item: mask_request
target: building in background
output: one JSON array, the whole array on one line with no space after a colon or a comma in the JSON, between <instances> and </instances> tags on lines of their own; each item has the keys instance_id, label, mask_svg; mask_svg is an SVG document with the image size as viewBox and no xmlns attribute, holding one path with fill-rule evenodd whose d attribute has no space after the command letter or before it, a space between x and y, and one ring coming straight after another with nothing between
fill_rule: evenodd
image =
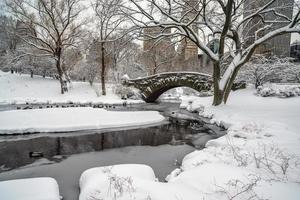
<instances>
[{"instance_id":1,"label":"building in background","mask_svg":"<svg viewBox=\"0 0 300 200\"><path fill-rule=\"evenodd\" d=\"M277 16L274 13L270 12L268 14L262 15L256 17L252 20L245 26L243 31L244 37L245 46L248 46L253 43L255 39L261 37L271 31L282 27L287 25L289 22L285 21L284 19ZM281 57L285 57L290 56L290 52L291 34L283 34L285 35L278 36L270 40L259 46L256 50L255 54L264 54ZM269 7L274 9L277 13L282 14L291 18L293 13L294 0L277 0ZM244 18L256 11L271 0L245 0L244 7ZM272 28L265 29L258 32L261 29L267 25L271 25ZM263 17L264 23L262 20Z\"/></svg>"},{"instance_id":2,"label":"building in background","mask_svg":"<svg viewBox=\"0 0 300 200\"><path fill-rule=\"evenodd\" d=\"M180 43L179 48L178 46L178 51L182 60L182 61L192 59L196 59L198 56L198 49L197 45L187 38L183 38ZM182 16L184 16L183 21L189 22L195 18L197 18L195 21L199 20L198 19L197 9L198 11L199 9L199 2L194 0L187 0L185 3L186 7L183 8L182 12ZM196 23L192 24L192 28L194 32L194 33L198 35L198 28ZM188 13L188 14L185 13L189 12ZM190 9L193 8L195 9Z\"/></svg>"},{"instance_id":3,"label":"building in background","mask_svg":"<svg viewBox=\"0 0 300 200\"><path fill-rule=\"evenodd\" d=\"M291 44L290 53L290 57L294 58L298 63L300 60L300 41L296 41Z\"/></svg>"}]
</instances>

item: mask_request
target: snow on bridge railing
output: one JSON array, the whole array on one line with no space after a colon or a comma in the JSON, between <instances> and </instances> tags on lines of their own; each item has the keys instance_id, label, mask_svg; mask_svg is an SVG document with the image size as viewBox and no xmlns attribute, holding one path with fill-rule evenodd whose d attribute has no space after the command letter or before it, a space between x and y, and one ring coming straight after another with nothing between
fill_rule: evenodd
<instances>
[{"instance_id":1,"label":"snow on bridge railing","mask_svg":"<svg viewBox=\"0 0 300 200\"><path fill-rule=\"evenodd\" d=\"M131 80L132 81L146 79L148 79L161 76L164 75L197 75L201 76L212 77L210 74L195 72L181 71L177 71L179 72L165 72L152 75L148 76L140 77L132 79L126 74L122 76L122 80L125 81Z\"/></svg>"}]
</instances>

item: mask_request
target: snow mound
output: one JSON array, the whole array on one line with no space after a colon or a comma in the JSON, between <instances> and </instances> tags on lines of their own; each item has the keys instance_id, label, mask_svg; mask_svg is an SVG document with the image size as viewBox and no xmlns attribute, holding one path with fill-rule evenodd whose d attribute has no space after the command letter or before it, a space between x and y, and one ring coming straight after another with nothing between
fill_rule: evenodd
<instances>
[{"instance_id":1,"label":"snow mound","mask_svg":"<svg viewBox=\"0 0 300 200\"><path fill-rule=\"evenodd\" d=\"M58 185L55 179L48 177L43 177L39 178L34 178L22 179L12 180L0 182L0 198L4 200L60 200L59 189Z\"/></svg>"},{"instance_id":2,"label":"snow mound","mask_svg":"<svg viewBox=\"0 0 300 200\"><path fill-rule=\"evenodd\" d=\"M193 187L187 184L182 184L179 182L166 183L158 182L151 167L139 164L121 164L123 165L118 165L103 167L91 168L82 173L80 180L80 193L79 200L116 200L114 199L123 200L176 200L180 199L189 200L199 200L201 193Z\"/></svg>"},{"instance_id":3,"label":"snow mound","mask_svg":"<svg viewBox=\"0 0 300 200\"><path fill-rule=\"evenodd\" d=\"M103 167L92 168L87 170L83 172L80 178L80 195L79 200L98 199L130 199L133 195L139 199L146 199L147 195L141 190L137 188L137 182L141 181L148 182L155 182L156 178L152 168L146 165L130 164L125 164L123 165L118 165Z\"/></svg>"},{"instance_id":4,"label":"snow mound","mask_svg":"<svg viewBox=\"0 0 300 200\"><path fill-rule=\"evenodd\" d=\"M47 132L64 132L80 130L101 129L119 127L125 127L141 125L148 125L161 122L166 119L156 111L147 111L125 112L119 112L109 111L102 109L98 109L86 107L81 108L54 108L44 109L22 110L16 110L0 112L0 134L17 134L24 133Z\"/></svg>"}]
</instances>

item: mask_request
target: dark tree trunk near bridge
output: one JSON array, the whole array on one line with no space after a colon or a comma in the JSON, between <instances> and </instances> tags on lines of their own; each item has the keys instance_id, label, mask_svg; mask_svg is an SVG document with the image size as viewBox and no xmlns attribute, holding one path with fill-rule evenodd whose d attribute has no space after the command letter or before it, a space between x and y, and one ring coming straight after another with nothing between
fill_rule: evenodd
<instances>
[{"instance_id":1,"label":"dark tree trunk near bridge","mask_svg":"<svg viewBox=\"0 0 300 200\"><path fill-rule=\"evenodd\" d=\"M105 77L106 64L105 61L105 53L104 42L101 42L101 81L102 95L106 95Z\"/></svg>"},{"instance_id":2,"label":"dark tree trunk near bridge","mask_svg":"<svg viewBox=\"0 0 300 200\"><path fill-rule=\"evenodd\" d=\"M219 85L221 77L221 70L220 72L221 66L220 68L219 63L217 63L214 65L213 76L214 88L213 105L215 106L219 105L223 103L226 104L230 93L232 89L234 81L236 77L241 66L236 67L233 71L226 84L224 89L222 91L219 86Z\"/></svg>"},{"instance_id":3,"label":"dark tree trunk near bridge","mask_svg":"<svg viewBox=\"0 0 300 200\"><path fill-rule=\"evenodd\" d=\"M220 90L219 85L220 84L214 84L213 86L214 92L213 105L220 105L222 103L223 97L223 92ZM213 67L214 67L213 72L213 81L214 83L218 83L221 77L221 71L220 73L219 63L215 63Z\"/></svg>"}]
</instances>

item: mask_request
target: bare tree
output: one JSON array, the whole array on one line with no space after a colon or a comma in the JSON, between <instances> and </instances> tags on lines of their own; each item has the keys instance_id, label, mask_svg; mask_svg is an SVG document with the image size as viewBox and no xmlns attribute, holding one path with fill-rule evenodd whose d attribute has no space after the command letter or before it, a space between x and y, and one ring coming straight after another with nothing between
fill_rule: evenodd
<instances>
[{"instance_id":1,"label":"bare tree","mask_svg":"<svg viewBox=\"0 0 300 200\"><path fill-rule=\"evenodd\" d=\"M107 77L107 72L106 67L110 66L112 62L112 59L110 53L109 55L110 50L108 46L108 43L104 43L102 42L97 38L92 40L92 43L89 48L87 56L87 61L91 66L90 68L91 70L99 72L101 76L99 78L99 75L95 73L94 80L97 80L98 77L101 82L102 94L103 95L107 94L106 93L105 88L105 84ZM99 95L100 95L99 91L96 91L98 96ZM95 69L97 66L98 70ZM104 70L103 68L104 65Z\"/></svg>"},{"instance_id":2,"label":"bare tree","mask_svg":"<svg viewBox=\"0 0 300 200\"><path fill-rule=\"evenodd\" d=\"M22 41L40 51L31 56L48 56L55 59L57 71L61 87L61 93L63 94L68 91L67 82L67 75L62 65L62 55L66 49L75 46L77 40L81 34L80 28L83 23L78 21L78 17L80 13L79 0L10 0L5 3L14 17L30 29L33 29L33 34L25 34L15 33ZM24 56L30 54L29 52L24 52Z\"/></svg>"},{"instance_id":3,"label":"bare tree","mask_svg":"<svg viewBox=\"0 0 300 200\"><path fill-rule=\"evenodd\" d=\"M157 45L153 45L150 49L144 51L142 55L142 63L147 67L149 75L153 75L158 73L161 72L169 71L172 67L172 63L176 56L176 52L175 51L172 47L155 44Z\"/></svg>"},{"instance_id":4,"label":"bare tree","mask_svg":"<svg viewBox=\"0 0 300 200\"><path fill-rule=\"evenodd\" d=\"M72 70L74 70L74 67L77 66L80 61L83 60L83 56L82 53L79 48L70 48L65 51L61 59L62 61L61 65L63 70L67 76L66 77L68 82L71 82L70 76L69 75Z\"/></svg>"},{"instance_id":5,"label":"bare tree","mask_svg":"<svg viewBox=\"0 0 300 200\"><path fill-rule=\"evenodd\" d=\"M14 51L16 47L16 44L17 40L15 36L15 34L11 34L11 33L15 33L16 26L16 22L10 17L0 15L0 50L1 52L6 51Z\"/></svg>"},{"instance_id":6,"label":"bare tree","mask_svg":"<svg viewBox=\"0 0 300 200\"><path fill-rule=\"evenodd\" d=\"M123 59L121 59L118 68L118 73L123 74L121 75L127 74L131 76L133 78L142 77L147 75L147 70L143 64L141 62L141 58L143 53L141 48L140 45L137 44L133 42L131 42L126 45L126 49L124 51L125 54Z\"/></svg>"},{"instance_id":7,"label":"bare tree","mask_svg":"<svg viewBox=\"0 0 300 200\"><path fill-rule=\"evenodd\" d=\"M105 60L111 56L108 49L105 47L110 45L108 44L117 40L115 36L123 23L126 19L120 9L121 8L122 0L96 0L92 5L96 15L97 32L96 39L100 46L100 52L99 50L101 60L100 64L101 68L101 73L100 77L101 81L102 95L106 95L105 79L106 79L106 69L108 61Z\"/></svg>"},{"instance_id":8,"label":"bare tree","mask_svg":"<svg viewBox=\"0 0 300 200\"><path fill-rule=\"evenodd\" d=\"M300 31L299 21L300 19L300 12L297 5L289 4L277 4L277 0L266 0L262 6L256 7L249 7L244 0L167 0L160 1L156 0L145 0L141 1L129 0L130 4L127 9L128 16L135 25L142 28L149 27L161 27L161 33L152 38L173 37L187 38L195 44L212 60L213 64L214 98L213 105L218 105L223 102L226 103L234 81L239 70L251 57L259 46L269 40L277 36ZM244 29L248 27L248 24L255 24L258 20L262 25L255 32L254 39L246 45L244 35ZM207 46L207 36L212 37L218 44L217 52L212 50ZM281 8L293 8L293 6L298 9L292 18L290 13L279 12ZM151 5L151 9L145 5L145 2ZM224 66L225 72L220 72ZM283 26L278 26L279 22ZM270 21L270 15L273 16Z\"/></svg>"},{"instance_id":9,"label":"bare tree","mask_svg":"<svg viewBox=\"0 0 300 200\"><path fill-rule=\"evenodd\" d=\"M133 38L129 35L121 32L122 33L119 33L115 36L116 40L112 42L109 43L109 53L112 60L111 65L111 70L113 78L116 83L119 83L120 77L121 63L125 58L130 56L134 56L133 53L132 49L134 44L132 42Z\"/></svg>"},{"instance_id":10,"label":"bare tree","mask_svg":"<svg viewBox=\"0 0 300 200\"><path fill-rule=\"evenodd\" d=\"M6 15L1 15L0 18L0 67L1 69L6 71L11 70L12 74L14 72L12 68L12 62L15 56L16 52L16 47L17 39L15 36L16 26L16 22L10 17L4 16Z\"/></svg>"}]
</instances>

